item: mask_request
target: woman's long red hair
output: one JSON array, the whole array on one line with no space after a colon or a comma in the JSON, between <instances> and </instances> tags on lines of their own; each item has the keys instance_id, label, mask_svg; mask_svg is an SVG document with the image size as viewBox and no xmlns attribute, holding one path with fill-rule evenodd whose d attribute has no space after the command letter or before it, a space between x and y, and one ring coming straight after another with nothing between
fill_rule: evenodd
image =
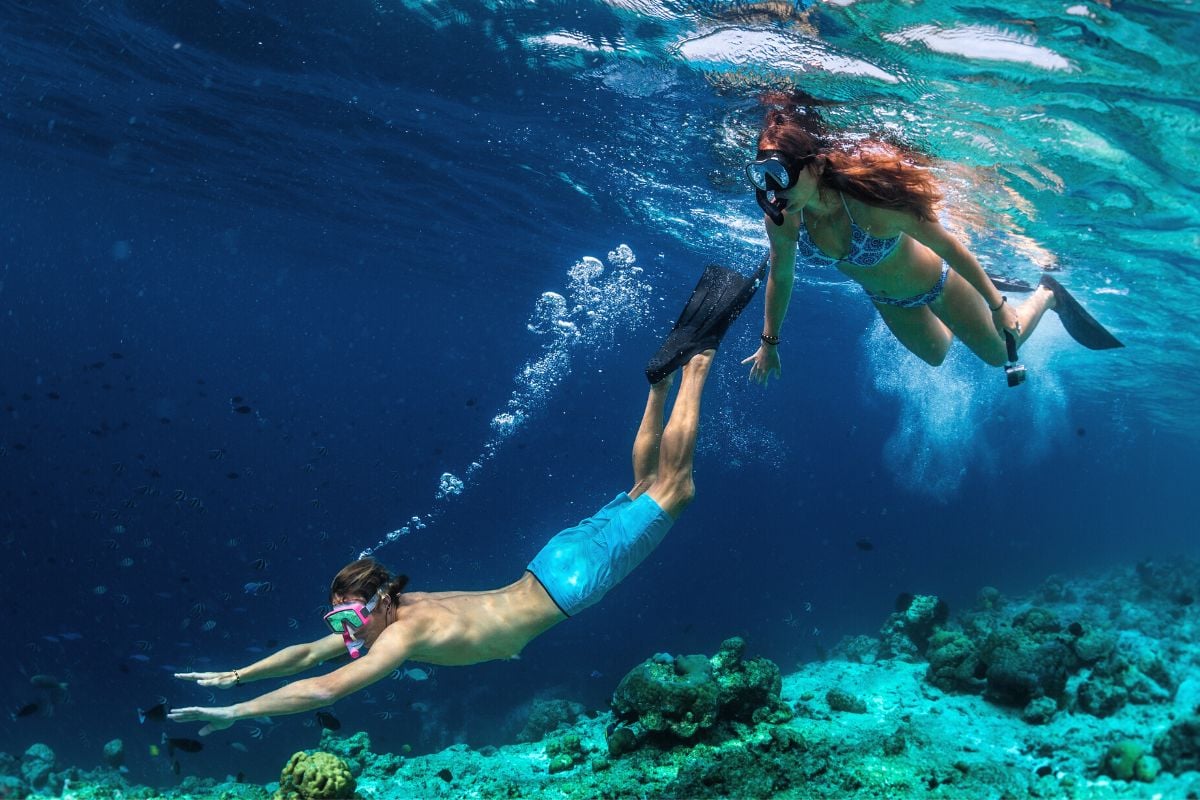
<instances>
[{"instance_id":1,"label":"woman's long red hair","mask_svg":"<svg viewBox=\"0 0 1200 800\"><path fill-rule=\"evenodd\" d=\"M876 138L851 139L828 127L817 110L823 102L800 94L770 93L760 99L768 107L758 142L759 150L778 149L796 157L817 154L825 156L828 164L820 177L820 187L841 192L869 205L912 213L921 220L934 220L936 206L943 196L929 169L932 160L915 149Z\"/></svg>"}]
</instances>

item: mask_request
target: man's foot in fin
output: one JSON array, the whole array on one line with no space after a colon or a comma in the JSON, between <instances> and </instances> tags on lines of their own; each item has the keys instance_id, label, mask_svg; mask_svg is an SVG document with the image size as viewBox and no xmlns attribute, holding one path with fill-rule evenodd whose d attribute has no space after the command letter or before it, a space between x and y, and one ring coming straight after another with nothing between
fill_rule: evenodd
<instances>
[{"instance_id":1,"label":"man's foot in fin","mask_svg":"<svg viewBox=\"0 0 1200 800\"><path fill-rule=\"evenodd\" d=\"M673 328L660 348L647 365L645 372L650 383L655 384L684 364L695 354L718 347L727 330L752 298L760 282L757 277L747 277L723 267L710 265L705 270Z\"/></svg>"},{"instance_id":2,"label":"man's foot in fin","mask_svg":"<svg viewBox=\"0 0 1200 800\"><path fill-rule=\"evenodd\" d=\"M1117 348L1125 346L1087 312L1077 300L1051 275L1043 275L1038 286L1050 289L1055 299L1052 308L1059 316L1064 328L1077 342L1090 349L1097 350Z\"/></svg>"}]
</instances>

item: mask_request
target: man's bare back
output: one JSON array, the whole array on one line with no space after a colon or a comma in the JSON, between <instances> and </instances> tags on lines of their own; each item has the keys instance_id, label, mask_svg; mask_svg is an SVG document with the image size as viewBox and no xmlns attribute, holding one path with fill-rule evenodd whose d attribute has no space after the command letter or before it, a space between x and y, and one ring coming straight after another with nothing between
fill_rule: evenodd
<instances>
[{"instance_id":1,"label":"man's bare back","mask_svg":"<svg viewBox=\"0 0 1200 800\"><path fill-rule=\"evenodd\" d=\"M401 595L394 622L381 633L377 641L385 650L393 637L404 640L407 659L442 666L463 666L490 660L514 658L534 638L566 618L533 575L527 571L518 581L502 588L487 591L407 592Z\"/></svg>"}]
</instances>

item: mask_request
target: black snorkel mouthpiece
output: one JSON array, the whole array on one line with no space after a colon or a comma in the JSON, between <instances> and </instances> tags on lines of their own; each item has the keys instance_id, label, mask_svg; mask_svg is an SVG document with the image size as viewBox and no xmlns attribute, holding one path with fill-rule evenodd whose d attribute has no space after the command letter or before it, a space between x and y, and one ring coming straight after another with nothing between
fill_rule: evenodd
<instances>
[{"instance_id":1,"label":"black snorkel mouthpiece","mask_svg":"<svg viewBox=\"0 0 1200 800\"><path fill-rule=\"evenodd\" d=\"M1026 368L1022 365L1017 363L1017 345L1016 340L1012 333L1006 330L1004 334L1006 345L1008 361L1004 366L1007 384L1010 388L1018 386L1026 380Z\"/></svg>"},{"instance_id":2,"label":"black snorkel mouthpiece","mask_svg":"<svg viewBox=\"0 0 1200 800\"><path fill-rule=\"evenodd\" d=\"M755 188L755 197L758 204L768 218L777 226L782 226L784 222L784 211L787 207L788 203L787 199L771 199L766 191Z\"/></svg>"}]
</instances>

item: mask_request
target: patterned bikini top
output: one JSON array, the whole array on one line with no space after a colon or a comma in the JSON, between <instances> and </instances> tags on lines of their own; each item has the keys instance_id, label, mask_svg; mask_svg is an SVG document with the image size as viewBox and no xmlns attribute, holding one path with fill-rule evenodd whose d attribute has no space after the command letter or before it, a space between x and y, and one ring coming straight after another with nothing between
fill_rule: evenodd
<instances>
[{"instance_id":1,"label":"patterned bikini top","mask_svg":"<svg viewBox=\"0 0 1200 800\"><path fill-rule=\"evenodd\" d=\"M873 267L889 255L899 245L900 235L889 238L876 238L857 225L851 215L843 194L839 193L851 225L850 251L845 258L833 258L823 253L810 236L804 221L804 215L802 207L797 243L799 256L808 266L817 267L833 266L841 262L846 262L862 267Z\"/></svg>"}]
</instances>

